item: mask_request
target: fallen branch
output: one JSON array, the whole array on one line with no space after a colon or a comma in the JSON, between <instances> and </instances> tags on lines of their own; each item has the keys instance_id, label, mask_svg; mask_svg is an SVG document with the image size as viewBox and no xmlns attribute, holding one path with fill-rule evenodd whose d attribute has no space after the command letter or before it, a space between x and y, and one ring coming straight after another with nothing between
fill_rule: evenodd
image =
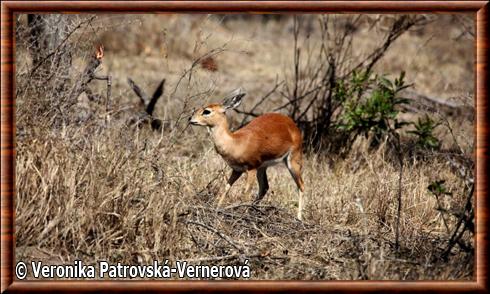
<instances>
[{"instance_id":1,"label":"fallen branch","mask_svg":"<svg viewBox=\"0 0 490 294\"><path fill-rule=\"evenodd\" d=\"M215 256L200 258L190 259L186 260L191 263L198 263L215 261L219 261L235 259L242 259L240 260L247 259L260 258L281 259L287 259L290 257L284 256L272 256L265 254L244 255L242 254L229 254L231 255L219 256Z\"/></svg>"},{"instance_id":2,"label":"fallen branch","mask_svg":"<svg viewBox=\"0 0 490 294\"><path fill-rule=\"evenodd\" d=\"M240 252L243 252L243 248L238 247L230 238L220 232L216 229L203 223L192 221L184 221L185 224L191 224L199 226L204 228L214 233L231 245L237 250Z\"/></svg>"},{"instance_id":3,"label":"fallen branch","mask_svg":"<svg viewBox=\"0 0 490 294\"><path fill-rule=\"evenodd\" d=\"M403 110L410 112L441 112L449 116L461 116L467 119L473 120L474 116L474 108L470 106L449 101L445 99L437 97L430 97L407 89L404 93L404 98L410 99L412 103L402 105Z\"/></svg>"}]
</instances>

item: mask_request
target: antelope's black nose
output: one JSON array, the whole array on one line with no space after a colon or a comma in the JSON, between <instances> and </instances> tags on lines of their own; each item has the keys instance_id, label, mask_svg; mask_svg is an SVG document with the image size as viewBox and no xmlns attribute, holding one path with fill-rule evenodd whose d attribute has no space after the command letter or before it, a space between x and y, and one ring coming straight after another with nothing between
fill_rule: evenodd
<instances>
[{"instance_id":1,"label":"antelope's black nose","mask_svg":"<svg viewBox=\"0 0 490 294\"><path fill-rule=\"evenodd\" d=\"M188 122L189 124L193 125L197 125L197 122L191 119L194 117L191 117L193 116L189 117Z\"/></svg>"}]
</instances>

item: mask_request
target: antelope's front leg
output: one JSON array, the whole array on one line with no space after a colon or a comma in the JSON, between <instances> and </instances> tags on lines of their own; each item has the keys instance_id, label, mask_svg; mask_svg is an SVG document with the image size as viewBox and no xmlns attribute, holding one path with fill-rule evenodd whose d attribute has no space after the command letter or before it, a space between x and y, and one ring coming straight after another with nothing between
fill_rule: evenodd
<instances>
[{"instance_id":1,"label":"antelope's front leg","mask_svg":"<svg viewBox=\"0 0 490 294\"><path fill-rule=\"evenodd\" d=\"M239 178L242 174L244 172L240 171L233 170L227 183L224 193L220 196L217 206L220 207L225 197L228 193L232 186Z\"/></svg>"}]
</instances>

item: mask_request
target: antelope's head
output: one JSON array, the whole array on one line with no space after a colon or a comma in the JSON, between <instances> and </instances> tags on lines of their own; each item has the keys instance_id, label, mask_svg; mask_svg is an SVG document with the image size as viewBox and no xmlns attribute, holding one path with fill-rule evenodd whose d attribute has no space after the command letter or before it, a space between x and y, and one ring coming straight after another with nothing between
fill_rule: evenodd
<instances>
[{"instance_id":1,"label":"antelope's head","mask_svg":"<svg viewBox=\"0 0 490 294\"><path fill-rule=\"evenodd\" d=\"M197 109L193 114L189 120L189 123L194 125L203 126L213 127L217 125L221 124L226 121L226 117L225 112L229 109L233 109L237 107L241 104L241 100L246 94L242 88L239 88L234 91L225 98L221 104L211 104L201 108Z\"/></svg>"}]
</instances>

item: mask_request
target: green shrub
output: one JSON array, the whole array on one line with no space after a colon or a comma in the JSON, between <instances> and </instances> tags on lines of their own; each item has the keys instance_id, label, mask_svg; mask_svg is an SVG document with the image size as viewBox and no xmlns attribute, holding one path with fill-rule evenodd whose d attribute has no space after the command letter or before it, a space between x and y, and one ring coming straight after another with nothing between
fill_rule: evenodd
<instances>
[{"instance_id":1,"label":"green shrub","mask_svg":"<svg viewBox=\"0 0 490 294\"><path fill-rule=\"evenodd\" d=\"M426 114L424 118L419 118L417 122L413 123L415 130L407 132L416 136L416 145L421 148L426 149L440 149L440 141L435 137L433 133L434 129L440 125L440 122L437 122L431 118Z\"/></svg>"},{"instance_id":2,"label":"green shrub","mask_svg":"<svg viewBox=\"0 0 490 294\"><path fill-rule=\"evenodd\" d=\"M404 78L405 75L403 71L399 77L392 81L385 77L376 75L372 78L368 78L364 76L352 75L350 91L346 90L344 85L337 87L337 95L352 95L350 100L346 100L344 112L337 127L340 130L350 133L353 139L359 135L363 135L367 137L370 133L374 135L372 145L378 145L384 137L392 130L397 130L409 123L398 121L397 116L400 111L398 106L402 104L408 104L409 100L398 96L400 92L411 85L405 85ZM366 96L363 100L362 89L368 89ZM358 94L357 97L352 94Z\"/></svg>"}]
</instances>

